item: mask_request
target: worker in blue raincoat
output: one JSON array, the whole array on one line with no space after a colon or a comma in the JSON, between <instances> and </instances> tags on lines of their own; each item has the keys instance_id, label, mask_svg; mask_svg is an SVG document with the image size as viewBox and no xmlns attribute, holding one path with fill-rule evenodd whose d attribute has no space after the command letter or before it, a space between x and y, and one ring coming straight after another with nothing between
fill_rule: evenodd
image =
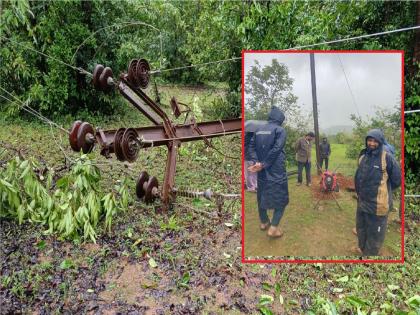
<instances>
[{"instance_id":1,"label":"worker in blue raincoat","mask_svg":"<svg viewBox=\"0 0 420 315\"><path fill-rule=\"evenodd\" d=\"M254 165L248 168L252 172L258 172L258 176L257 183L258 187L257 194L259 215L261 223L260 228L267 231L267 235L271 237L281 237L284 233L278 226L283 215L286 207L289 202L288 185L285 161L286 163L286 156L284 148L286 141L286 131L281 126L285 118L285 116L281 110L273 106L268 118L268 123L258 127L249 145L249 156ZM274 209L272 220L270 221L267 212L268 209Z\"/></svg>"},{"instance_id":2,"label":"worker in blue raincoat","mask_svg":"<svg viewBox=\"0 0 420 315\"><path fill-rule=\"evenodd\" d=\"M384 136L383 149L393 157L395 158L395 147L391 144L388 143L385 137ZM400 198L399 218L399 220L397 220L397 223L401 223L402 209L402 198ZM357 230L355 226L352 230L353 234L357 236ZM364 148L360 153L359 156L359 158L364 154L365 150ZM321 162L321 166L322 168L322 164ZM381 130L380 132L382 132Z\"/></svg>"},{"instance_id":3,"label":"worker in blue raincoat","mask_svg":"<svg viewBox=\"0 0 420 315\"><path fill-rule=\"evenodd\" d=\"M375 256L379 255L379 251L383 244L387 227L387 223L388 215L393 203L393 196L392 191L398 188L401 184L401 172L400 167L396 160L386 149L384 145L385 139L383 132L378 129L373 129L368 132L366 139L366 147L361 153L359 160L359 164L355 176L355 187L358 197L356 219L356 225L359 249L364 256Z\"/></svg>"}]
</instances>

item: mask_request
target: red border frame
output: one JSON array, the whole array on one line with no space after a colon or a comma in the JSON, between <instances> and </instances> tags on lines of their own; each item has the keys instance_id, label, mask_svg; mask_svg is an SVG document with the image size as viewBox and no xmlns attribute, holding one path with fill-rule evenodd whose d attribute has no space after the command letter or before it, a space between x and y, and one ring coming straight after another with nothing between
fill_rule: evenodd
<instances>
[{"instance_id":1,"label":"red border frame","mask_svg":"<svg viewBox=\"0 0 420 315\"><path fill-rule=\"evenodd\" d=\"M245 259L244 238L245 213L244 200L245 195L244 184L244 125L245 121L244 100L244 58L246 53L327 53L396 53L401 54L401 128L401 166L402 174L401 193L403 197L405 191L404 182L405 175L404 172L404 50L243 50L242 53L242 185L242 236L241 249L242 263L400 263L404 264L404 228L405 224L404 220L405 204L404 198L402 198L402 203L401 242L401 258L397 260L389 259L338 259L334 260L322 259L285 259L279 260L271 259Z\"/></svg>"}]
</instances>

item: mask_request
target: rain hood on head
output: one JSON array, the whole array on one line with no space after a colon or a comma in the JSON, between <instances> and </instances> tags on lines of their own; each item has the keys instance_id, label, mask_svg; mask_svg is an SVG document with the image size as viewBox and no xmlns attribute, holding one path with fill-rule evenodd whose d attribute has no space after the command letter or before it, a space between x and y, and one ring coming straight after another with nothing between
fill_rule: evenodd
<instances>
[{"instance_id":1,"label":"rain hood on head","mask_svg":"<svg viewBox=\"0 0 420 315\"><path fill-rule=\"evenodd\" d=\"M284 122L285 118L285 116L283 112L278 108L276 107L272 107L271 111L269 115L269 120L270 122L274 122L280 125Z\"/></svg>"},{"instance_id":2,"label":"rain hood on head","mask_svg":"<svg viewBox=\"0 0 420 315\"><path fill-rule=\"evenodd\" d=\"M378 129L371 129L367 134L365 142L367 148L367 139L369 138L373 138L378 141L380 146L381 146L384 144L385 138L383 133L382 130Z\"/></svg>"}]
</instances>

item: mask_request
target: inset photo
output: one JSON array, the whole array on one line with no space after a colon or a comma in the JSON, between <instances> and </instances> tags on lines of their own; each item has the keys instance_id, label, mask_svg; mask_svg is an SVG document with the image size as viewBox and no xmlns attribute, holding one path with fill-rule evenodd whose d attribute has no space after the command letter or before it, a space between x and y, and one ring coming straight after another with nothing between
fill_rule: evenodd
<instances>
[{"instance_id":1,"label":"inset photo","mask_svg":"<svg viewBox=\"0 0 420 315\"><path fill-rule=\"evenodd\" d=\"M243 190L242 261L250 262L403 262L403 240L404 228L402 222L404 208L402 195L404 190L403 155L403 51L243 51L243 58Z\"/></svg>"}]
</instances>

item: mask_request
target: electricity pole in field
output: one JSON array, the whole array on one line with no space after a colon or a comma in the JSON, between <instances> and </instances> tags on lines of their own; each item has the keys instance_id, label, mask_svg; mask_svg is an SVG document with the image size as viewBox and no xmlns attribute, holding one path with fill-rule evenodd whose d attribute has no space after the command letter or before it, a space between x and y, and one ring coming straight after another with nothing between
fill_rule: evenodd
<instances>
[{"instance_id":1,"label":"electricity pole in field","mask_svg":"<svg viewBox=\"0 0 420 315\"><path fill-rule=\"evenodd\" d=\"M317 170L318 176L321 172L319 167L320 163L319 140L319 136L318 115L317 104L316 85L315 66L314 53L310 53L310 58L311 78L312 90L313 106L314 128L315 135L316 155Z\"/></svg>"}]
</instances>

